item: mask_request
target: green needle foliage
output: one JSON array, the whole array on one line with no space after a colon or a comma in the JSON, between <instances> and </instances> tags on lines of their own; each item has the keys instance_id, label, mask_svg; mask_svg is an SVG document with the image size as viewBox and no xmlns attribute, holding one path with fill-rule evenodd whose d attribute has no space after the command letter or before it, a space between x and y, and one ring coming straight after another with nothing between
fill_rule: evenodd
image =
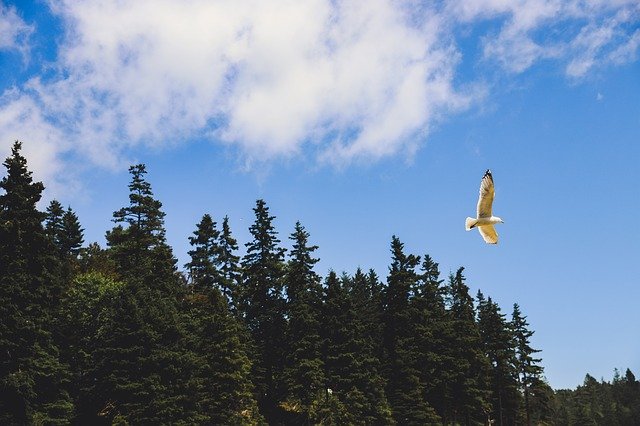
<instances>
[{"instance_id":1,"label":"green needle foliage","mask_svg":"<svg viewBox=\"0 0 640 426\"><path fill-rule=\"evenodd\" d=\"M615 369L613 381L598 381L589 374L576 390L552 390L544 378L540 351L531 344L534 333L517 303L508 322L497 303L479 290L475 305L461 267L444 282L434 258L406 253L400 238L392 236L390 266L385 280L358 267L354 274L329 272L323 279L316 271L318 247L310 243L310 234L298 221L289 237L290 247L287 258L265 200L257 200L244 257L237 254L239 247L225 216L220 228L210 214L204 214L188 240L191 246L184 272L178 271L176 258L167 242L162 203L154 197L144 164L132 165L127 204L113 213L113 228L106 233L106 249L93 242L84 247L84 231L74 210L53 199L42 213L37 207L45 186L33 180L17 141L5 162L6 174L0 182L0 425L76 424L105 425L171 424L180 425L574 425L640 425L640 383L628 368L623 375Z\"/></svg>"},{"instance_id":2,"label":"green needle foliage","mask_svg":"<svg viewBox=\"0 0 640 426\"><path fill-rule=\"evenodd\" d=\"M21 143L16 141L13 146L11 156L3 163L8 173L0 182L0 187L4 192L0 198L0 424L7 424L66 424L70 419L74 410L67 389L69 378L68 368L60 362L58 349L53 340L52 320L56 317L62 290L61 268L51 240L42 224L46 215L35 208L44 188L42 183L33 181L31 172L27 168L27 161L21 154Z\"/></svg>"}]
</instances>

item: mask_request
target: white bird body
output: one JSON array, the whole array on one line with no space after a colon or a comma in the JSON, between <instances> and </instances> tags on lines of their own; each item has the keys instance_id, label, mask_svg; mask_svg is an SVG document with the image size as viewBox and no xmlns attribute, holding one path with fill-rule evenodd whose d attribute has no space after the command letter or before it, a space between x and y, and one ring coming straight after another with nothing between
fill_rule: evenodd
<instances>
[{"instance_id":1,"label":"white bird body","mask_svg":"<svg viewBox=\"0 0 640 426\"><path fill-rule=\"evenodd\" d=\"M497 244L498 240L498 235L495 229L494 224L503 223L502 218L492 215L492 205L495 193L492 175L490 170L486 170L481 182L477 207L477 218L466 217L465 228L468 231L474 228L478 229L485 242L489 244Z\"/></svg>"}]
</instances>

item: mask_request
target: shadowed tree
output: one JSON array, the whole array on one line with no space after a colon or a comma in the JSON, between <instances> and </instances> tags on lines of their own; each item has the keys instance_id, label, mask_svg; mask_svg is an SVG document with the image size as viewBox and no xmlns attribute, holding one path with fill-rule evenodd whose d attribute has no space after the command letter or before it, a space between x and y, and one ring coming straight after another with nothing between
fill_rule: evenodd
<instances>
[{"instance_id":1,"label":"shadowed tree","mask_svg":"<svg viewBox=\"0 0 640 426\"><path fill-rule=\"evenodd\" d=\"M478 323L483 349L491 365L490 372L490 385L492 409L491 415L498 425L516 425L521 396L518 390L518 374L516 364L516 358L514 334L510 325L506 320L499 307L491 298L485 299L481 291L478 291L477 299Z\"/></svg>"},{"instance_id":2,"label":"shadowed tree","mask_svg":"<svg viewBox=\"0 0 640 426\"><path fill-rule=\"evenodd\" d=\"M106 235L110 255L119 278L126 284L113 306L114 316L104 326L105 338L95 354L95 379L104 383L101 393L103 408L98 413L113 421L120 419L134 423L171 423L181 421L196 421L189 397L188 387L192 358L182 345L183 332L180 326L179 303L183 292L181 279L176 272L176 260L166 242L162 204L154 198L151 186L145 179L146 170L143 164L130 167L132 179L129 185L129 205L114 212L115 227Z\"/></svg>"},{"instance_id":3,"label":"shadowed tree","mask_svg":"<svg viewBox=\"0 0 640 426\"><path fill-rule=\"evenodd\" d=\"M415 270L421 258L412 254L406 255L403 250L404 246L397 237L393 236L391 245L392 261L389 271L385 298L386 306L384 314L384 343L385 365L384 369L387 382L386 393L393 412L394 418L398 424L431 424L438 423L440 419L433 409L425 400L418 367L419 350L415 334L416 321L417 317L409 302L411 290L415 287L418 277Z\"/></svg>"},{"instance_id":4,"label":"shadowed tree","mask_svg":"<svg viewBox=\"0 0 640 426\"><path fill-rule=\"evenodd\" d=\"M449 356L453 362L448 366L450 378L446 417L448 421L455 423L469 424L485 422L490 411L488 400L487 380L489 367L488 361L482 350L479 330L476 321L473 300L469 293L469 288L465 283L465 279L463 275L464 268L460 267L455 275L451 274L446 287L447 305L451 323L450 337L447 350Z\"/></svg>"},{"instance_id":5,"label":"shadowed tree","mask_svg":"<svg viewBox=\"0 0 640 426\"><path fill-rule=\"evenodd\" d=\"M215 287L219 287L221 283L221 275L218 269L220 250L218 243L219 233L216 227L216 223L209 214L205 214L197 225L197 229L193 232L193 236L189 238L189 243L193 248L188 253L191 259L185 266L189 272L192 283L197 291L201 292L206 289L210 289Z\"/></svg>"},{"instance_id":6,"label":"shadowed tree","mask_svg":"<svg viewBox=\"0 0 640 426\"><path fill-rule=\"evenodd\" d=\"M292 420L297 424L310 424L310 410L314 401L324 390L324 367L322 359L322 343L320 333L320 321L322 297L320 278L312 268L319 260L313 257L313 253L318 247L308 243L309 234L298 221L290 238L293 242L285 278L287 305L286 309L288 320L286 338L286 366L283 374L286 393L286 402L285 407L292 415Z\"/></svg>"},{"instance_id":7,"label":"shadowed tree","mask_svg":"<svg viewBox=\"0 0 640 426\"><path fill-rule=\"evenodd\" d=\"M278 404L282 401L283 392L281 385L284 354L284 336L286 324L284 314L285 304L283 293L285 266L284 261L285 249L278 246L280 242L272 222L275 217L270 215L268 208L263 200L257 200L254 210L255 220L249 230L254 239L246 244L247 252L242 261L243 274L239 294L239 310L249 330L253 346L253 365L252 378L254 382L260 411L269 423L279 422L282 414Z\"/></svg>"},{"instance_id":8,"label":"shadowed tree","mask_svg":"<svg viewBox=\"0 0 640 426\"><path fill-rule=\"evenodd\" d=\"M240 258L235 254L239 248L236 240L232 235L229 224L229 218L225 215L222 225L222 230L220 234L218 243L220 251L219 254L219 270L221 277L221 290L228 300L230 304L232 312L237 314L238 284L241 278L241 275L239 262Z\"/></svg>"},{"instance_id":9,"label":"shadowed tree","mask_svg":"<svg viewBox=\"0 0 640 426\"><path fill-rule=\"evenodd\" d=\"M67 367L60 362L58 349L53 342L51 327L59 306L62 284L59 260L55 253L55 247L41 223L47 216L36 209L36 204L40 199L44 187L42 183L33 181L31 172L27 168L27 162L20 152L22 143L15 141L11 154L3 163L8 173L0 182L0 187L4 193L0 197L0 355L0 424L65 424L70 420L73 409L66 387L69 376Z\"/></svg>"},{"instance_id":10,"label":"shadowed tree","mask_svg":"<svg viewBox=\"0 0 640 426\"><path fill-rule=\"evenodd\" d=\"M541 351L532 348L530 344L530 339L535 332L529 330L526 318L522 313L517 302L513 307L511 325L514 335L515 342L516 360L515 366L521 390L524 397L524 404L526 420L527 425L531 425L531 394L530 390L535 384L539 385L542 380L543 368L539 365L541 358L535 358L535 354Z\"/></svg>"},{"instance_id":11,"label":"shadowed tree","mask_svg":"<svg viewBox=\"0 0 640 426\"><path fill-rule=\"evenodd\" d=\"M339 401L338 407L342 407L334 424L387 425L395 423L391 414L391 408L387 402L379 359L375 356L376 345L372 337L377 333L371 329L376 327L368 321L372 317L370 292L373 276L365 276L359 269L353 279L344 274L341 280L332 270L326 279L323 309L323 335L325 344L324 355L327 389L331 391L331 396Z\"/></svg>"}]
</instances>

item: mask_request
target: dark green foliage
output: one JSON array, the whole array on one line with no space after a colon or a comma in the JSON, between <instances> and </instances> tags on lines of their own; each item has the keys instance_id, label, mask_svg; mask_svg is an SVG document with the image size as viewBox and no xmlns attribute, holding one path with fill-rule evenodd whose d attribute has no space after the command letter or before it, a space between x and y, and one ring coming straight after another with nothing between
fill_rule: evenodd
<instances>
[{"instance_id":1,"label":"dark green foliage","mask_svg":"<svg viewBox=\"0 0 640 426\"><path fill-rule=\"evenodd\" d=\"M446 403L445 421L469 424L483 423L488 419L491 409L488 403L488 387L487 380L489 368L488 358L483 353L479 330L475 318L474 305L463 275L464 268L460 267L455 274L450 275L448 285L446 286L447 294L448 311L451 322L451 327L447 351L453 364L449 366L450 388L446 393L450 399Z\"/></svg>"},{"instance_id":2,"label":"dark green foliage","mask_svg":"<svg viewBox=\"0 0 640 426\"><path fill-rule=\"evenodd\" d=\"M113 213L117 226L107 233L109 253L118 276L126 285L113 305L114 316L101 328L105 335L95 353L96 377L102 389L94 394L100 398L101 412L108 419L120 418L135 423L152 423L197 420L189 405L188 384L193 359L181 343L182 333L179 310L179 298L182 293L182 284L175 267L176 261L165 239L164 218L160 202L153 197L150 184L143 178L146 173L144 165L130 167L132 180L129 186L129 205Z\"/></svg>"},{"instance_id":3,"label":"dark green foliage","mask_svg":"<svg viewBox=\"0 0 640 426\"><path fill-rule=\"evenodd\" d=\"M59 240L61 251L66 254L75 258L79 253L84 242L83 232L84 230L81 226L77 216L70 206L68 207L63 216L62 223L62 232Z\"/></svg>"},{"instance_id":4,"label":"dark green foliage","mask_svg":"<svg viewBox=\"0 0 640 426\"><path fill-rule=\"evenodd\" d=\"M176 269L176 261L166 240L162 204L153 196L144 165L130 167L129 204L113 213L115 225L107 234L107 250L94 243L83 248L83 230L74 211L53 200L44 214L35 208L45 187L33 181L17 142L5 164L8 172L0 184L0 350L0 424L227 424L236 425L273 424L372 425L437 424L640 425L640 384L631 371L615 372L612 382L599 381L588 375L578 389L553 391L545 381L538 350L531 347L532 331L517 303L508 322L497 303L479 292L476 309L461 268L443 285L437 263L430 257L405 254L403 244L394 235L391 246L392 259L387 280L382 283L374 272L337 275L330 271L324 283L315 271L317 246L309 244L309 233L297 222L291 235L292 249L287 260L264 200L257 200L250 241L240 264L227 216L218 230L212 217L205 214L190 239L189 282Z\"/></svg>"},{"instance_id":5,"label":"dark green foliage","mask_svg":"<svg viewBox=\"0 0 640 426\"><path fill-rule=\"evenodd\" d=\"M524 399L525 420L527 425L536 424L541 421L550 420L544 417L548 410L548 406L549 402L543 389L542 377L543 369L539 364L542 359L534 358L535 354L541 352L530 347L530 339L535 332L528 329L529 324L526 321L526 317L522 315L518 304L514 304L511 323L511 327L513 331L515 342L514 348L516 353L515 366L519 383ZM531 391L535 389L535 393ZM532 410L535 406L536 410Z\"/></svg>"},{"instance_id":6,"label":"dark green foliage","mask_svg":"<svg viewBox=\"0 0 640 426\"><path fill-rule=\"evenodd\" d=\"M98 413L108 414L110 407L109 402L100 398L105 383L100 382L105 376L99 369L104 369L102 355L105 349L104 339L108 339L107 331L114 320L116 304L120 299L124 290L124 283L116 281L97 272L78 275L67 289L60 314L59 325L60 338L63 343L61 352L64 359L71 367L72 380L71 393L77 408L75 421L80 424L86 424L96 420Z\"/></svg>"},{"instance_id":7,"label":"dark green foliage","mask_svg":"<svg viewBox=\"0 0 640 426\"><path fill-rule=\"evenodd\" d=\"M218 243L219 233L216 227L216 223L209 214L205 214L194 232L194 236L188 238L193 249L188 252L192 260L185 265L190 274L191 280L197 291L201 292L207 289L211 289L220 284L221 276L218 269L220 250Z\"/></svg>"},{"instance_id":8,"label":"dark green foliage","mask_svg":"<svg viewBox=\"0 0 640 426\"><path fill-rule=\"evenodd\" d=\"M110 256L114 261L116 270L122 278L139 280L152 274L161 277L167 277L176 271L175 262L170 248L166 243L164 224L165 213L161 211L162 203L154 198L150 184L145 180L146 168L142 163L129 168L133 180L129 185L129 205L113 213L113 221L117 224L112 230L107 232L106 238L110 249ZM166 283L161 279L154 283L147 282L152 285L161 285ZM172 292L173 288L169 287L161 290Z\"/></svg>"},{"instance_id":9,"label":"dark green foliage","mask_svg":"<svg viewBox=\"0 0 640 426\"><path fill-rule=\"evenodd\" d=\"M492 407L490 415L497 425L516 425L520 404L520 395L518 387L518 370L516 364L515 337L510 325L506 320L499 307L491 298L485 299L483 294L478 290L478 322L483 350L490 362L489 385L491 394L490 398Z\"/></svg>"},{"instance_id":10,"label":"dark green foliage","mask_svg":"<svg viewBox=\"0 0 640 426\"><path fill-rule=\"evenodd\" d=\"M425 400L434 408L440 417L445 418L451 398L451 368L454 364L455 360L451 352L449 342L452 335L452 321L446 310L444 297L445 289L443 288L438 265L429 255L425 255L421 267L421 271L413 289L410 302L417 354L416 361Z\"/></svg>"},{"instance_id":11,"label":"dark green foliage","mask_svg":"<svg viewBox=\"0 0 640 426\"><path fill-rule=\"evenodd\" d=\"M56 200L52 200L46 210L45 221L45 231L48 236L56 247L60 248L60 235L62 234L64 210L61 204Z\"/></svg>"},{"instance_id":12,"label":"dark green foliage","mask_svg":"<svg viewBox=\"0 0 640 426\"><path fill-rule=\"evenodd\" d=\"M321 317L322 290L319 276L312 270L318 260L312 257L317 246L308 246L309 234L298 221L290 238L293 242L285 278L287 301L286 311L288 319L286 334L286 349L285 368L283 376L286 392L284 408L291 413L292 421L298 424L309 424L311 407L315 400L325 389L324 367L322 358Z\"/></svg>"},{"instance_id":13,"label":"dark green foliage","mask_svg":"<svg viewBox=\"0 0 640 426\"><path fill-rule=\"evenodd\" d=\"M242 341L240 327L235 317L229 312L227 302L216 287L187 296L185 300L183 323L186 329L185 343L192 360L193 368L190 372L189 387L190 396L187 402L193 404L192 408L197 414L194 420L201 424L242 425L256 424L262 422L253 393L253 386L250 379L251 364Z\"/></svg>"},{"instance_id":14,"label":"dark green foliage","mask_svg":"<svg viewBox=\"0 0 640 426\"><path fill-rule=\"evenodd\" d=\"M20 153L21 143L17 142L13 145L11 156L3 163L8 173L0 182L0 187L4 192L0 197L0 355L0 424L28 423L64 424L70 419L73 409L66 387L69 375L67 367L59 361L59 351L52 339L52 320L58 310L62 288L59 260L54 253L54 247L41 224L46 215L37 210L36 205L44 188L41 182L33 182L26 160Z\"/></svg>"},{"instance_id":15,"label":"dark green foliage","mask_svg":"<svg viewBox=\"0 0 640 426\"><path fill-rule=\"evenodd\" d=\"M598 381L587 373L583 385L579 386L574 390L561 390L556 392L555 401L556 423L570 425L595 425L630 426L640 424L640 384L628 368L623 378L616 369L612 382Z\"/></svg>"},{"instance_id":16,"label":"dark green foliage","mask_svg":"<svg viewBox=\"0 0 640 426\"><path fill-rule=\"evenodd\" d=\"M258 403L261 411L269 422L278 422L282 414L279 404L282 400L283 392L281 387L282 373L284 361L285 305L283 294L285 269L284 258L285 250L279 246L280 241L272 222L275 217L270 215L268 208L263 200L257 200L254 210L256 219L249 229L254 240L246 244L247 252L242 261L243 272L241 285L239 289L239 310L249 330L253 347L253 366L252 375L255 386Z\"/></svg>"},{"instance_id":17,"label":"dark green foliage","mask_svg":"<svg viewBox=\"0 0 640 426\"><path fill-rule=\"evenodd\" d=\"M403 251L403 245L397 237L393 236L391 245L392 257L385 298L384 327L384 357L385 364L384 371L387 382L386 393L393 412L394 418L398 424L434 424L439 422L439 417L424 398L425 394L418 364L419 350L415 332L415 327L418 319L409 300L412 291L415 287L419 277L414 269L419 265L420 258L412 254L406 255Z\"/></svg>"},{"instance_id":18,"label":"dark green foliage","mask_svg":"<svg viewBox=\"0 0 640 426\"><path fill-rule=\"evenodd\" d=\"M394 424L390 407L387 401L384 388L385 383L380 372L381 368L379 359L376 354L379 350L377 345L375 325L368 322L378 314L374 311L378 306L372 297L371 288L374 284L371 275L366 277L359 269L353 279L345 275L340 280L332 270L326 279L323 309L323 335L325 343L324 357L327 392L331 395L320 395L321 400L344 408L338 417L333 417L333 424Z\"/></svg>"},{"instance_id":19,"label":"dark green foliage","mask_svg":"<svg viewBox=\"0 0 640 426\"><path fill-rule=\"evenodd\" d=\"M238 286L241 276L239 261L240 257L234 254L238 249L238 245L236 240L232 235L228 221L228 216L225 216L222 225L222 230L219 236L219 240L218 244L219 248L219 269L221 282L220 287L222 292L227 298L231 304L232 311L237 313Z\"/></svg>"},{"instance_id":20,"label":"dark green foliage","mask_svg":"<svg viewBox=\"0 0 640 426\"><path fill-rule=\"evenodd\" d=\"M83 230L75 213L69 206L65 212L58 200L52 200L46 211L45 224L46 233L55 248L60 261L62 278L65 282L69 282L73 274L79 270L78 256L84 241L83 236Z\"/></svg>"}]
</instances>

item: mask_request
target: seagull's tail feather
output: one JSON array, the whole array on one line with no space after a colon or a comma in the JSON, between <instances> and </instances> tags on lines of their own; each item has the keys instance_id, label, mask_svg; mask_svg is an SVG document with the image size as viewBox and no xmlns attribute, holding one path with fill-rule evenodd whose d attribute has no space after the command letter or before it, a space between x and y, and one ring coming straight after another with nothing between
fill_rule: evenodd
<instances>
[{"instance_id":1,"label":"seagull's tail feather","mask_svg":"<svg viewBox=\"0 0 640 426\"><path fill-rule=\"evenodd\" d=\"M465 228L467 232L477 225L477 219L471 218L472 217L467 217L465 223Z\"/></svg>"}]
</instances>

